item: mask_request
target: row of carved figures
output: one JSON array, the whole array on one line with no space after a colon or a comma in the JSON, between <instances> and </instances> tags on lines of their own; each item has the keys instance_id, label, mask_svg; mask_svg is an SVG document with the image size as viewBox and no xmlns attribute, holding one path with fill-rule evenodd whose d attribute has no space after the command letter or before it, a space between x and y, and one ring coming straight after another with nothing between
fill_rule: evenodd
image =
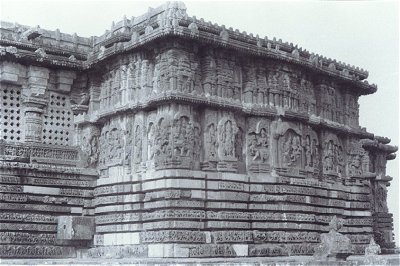
<instances>
[{"instance_id":1,"label":"row of carved figures","mask_svg":"<svg viewBox=\"0 0 400 266\"><path fill-rule=\"evenodd\" d=\"M261 64L254 64L242 66L231 59L208 56L199 59L193 54L184 51L170 50L156 56L154 60L142 59L138 55L133 62L116 68L103 75L99 97L101 110L112 108L116 105L124 105L131 102L145 102L150 97L156 97L170 91L178 92L190 95L215 97L234 102L261 106L280 107L297 112L304 112L320 116L333 121L354 126L358 126L358 110L357 97L349 93L344 93L333 87L336 85L317 85L300 73L277 70L270 70Z\"/></svg>"},{"instance_id":2,"label":"row of carved figures","mask_svg":"<svg viewBox=\"0 0 400 266\"><path fill-rule=\"evenodd\" d=\"M302 169L310 172L321 171L325 174L334 175L351 175L360 176L370 171L370 161L368 153L360 145L358 141L351 141L346 150L344 142L332 133L320 135L310 128L305 126L301 128L285 122L277 126L263 120L248 126L247 132L243 132L243 127L238 125L232 116L222 117L219 121L215 120L205 121L202 126L189 115L181 114L172 118L167 115L149 121L146 128L143 119L128 124L122 128L118 123L110 123L104 126L100 133L85 140L84 148L92 166L97 164L103 168L113 164L142 165L150 161L161 167L166 166L188 168L200 168L202 163L230 162L235 163L246 162L249 168L259 165L273 165L277 167ZM273 134L269 131L274 128Z\"/></svg>"}]
</instances>

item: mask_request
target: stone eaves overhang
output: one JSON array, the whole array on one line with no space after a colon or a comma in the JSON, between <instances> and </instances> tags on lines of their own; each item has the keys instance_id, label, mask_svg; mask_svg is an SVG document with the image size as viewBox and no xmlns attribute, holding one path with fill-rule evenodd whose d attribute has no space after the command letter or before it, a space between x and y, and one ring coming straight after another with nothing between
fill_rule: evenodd
<instances>
[{"instance_id":1,"label":"stone eaves overhang","mask_svg":"<svg viewBox=\"0 0 400 266\"><path fill-rule=\"evenodd\" d=\"M21 62L26 62L37 65L49 65L56 68L76 69L80 71L89 70L118 55L129 53L141 49L146 49L155 43L170 38L190 40L201 45L207 45L229 49L244 55L277 60L302 67L316 74L331 78L346 88L354 91L359 95L368 95L377 91L376 85L370 84L365 80L368 76L368 72L321 56L312 54L293 45L280 41L264 39L229 29L192 18L187 17L180 20L178 25L156 26L148 32L143 32L143 22L131 27L127 27L123 32L119 31L121 27L106 36L96 37L100 40L96 43L91 42L91 52L86 53L77 49L64 49L45 44L40 45L28 40L19 41L7 39L3 35L0 41L0 59Z\"/></svg>"}]
</instances>

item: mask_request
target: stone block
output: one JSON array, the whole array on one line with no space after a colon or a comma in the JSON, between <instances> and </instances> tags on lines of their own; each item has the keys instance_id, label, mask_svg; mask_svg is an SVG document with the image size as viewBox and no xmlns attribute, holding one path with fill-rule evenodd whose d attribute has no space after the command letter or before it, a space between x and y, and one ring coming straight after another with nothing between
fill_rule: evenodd
<instances>
[{"instance_id":1,"label":"stone block","mask_svg":"<svg viewBox=\"0 0 400 266\"><path fill-rule=\"evenodd\" d=\"M247 257L248 255L248 245L234 244L233 243L232 247L235 252L237 257Z\"/></svg>"},{"instance_id":2,"label":"stone block","mask_svg":"<svg viewBox=\"0 0 400 266\"><path fill-rule=\"evenodd\" d=\"M33 186L25 185L23 188L24 193L40 194L51 195L60 195L60 188L48 187Z\"/></svg>"},{"instance_id":3,"label":"stone block","mask_svg":"<svg viewBox=\"0 0 400 266\"><path fill-rule=\"evenodd\" d=\"M172 244L149 244L148 247L148 257L151 258L164 258L173 257L174 255L174 245Z\"/></svg>"},{"instance_id":4,"label":"stone block","mask_svg":"<svg viewBox=\"0 0 400 266\"><path fill-rule=\"evenodd\" d=\"M16 83L18 82L18 75L16 74L4 72L1 72L0 75L0 80L1 82Z\"/></svg>"},{"instance_id":5,"label":"stone block","mask_svg":"<svg viewBox=\"0 0 400 266\"><path fill-rule=\"evenodd\" d=\"M57 233L57 239L62 240L91 240L93 237L95 229L94 224L94 217L70 216L58 216Z\"/></svg>"},{"instance_id":6,"label":"stone block","mask_svg":"<svg viewBox=\"0 0 400 266\"><path fill-rule=\"evenodd\" d=\"M174 244L174 258L188 258L189 256L189 248L186 246L185 246L178 244Z\"/></svg>"},{"instance_id":7,"label":"stone block","mask_svg":"<svg viewBox=\"0 0 400 266\"><path fill-rule=\"evenodd\" d=\"M2 62L0 66L0 80L1 82L14 83L18 83L18 81L20 73L18 66L18 64L13 63L4 61L6 62Z\"/></svg>"},{"instance_id":8,"label":"stone block","mask_svg":"<svg viewBox=\"0 0 400 266\"><path fill-rule=\"evenodd\" d=\"M71 214L82 214L83 212L83 208L81 207L71 207Z\"/></svg>"},{"instance_id":9,"label":"stone block","mask_svg":"<svg viewBox=\"0 0 400 266\"><path fill-rule=\"evenodd\" d=\"M43 67L33 66L32 65L28 67L28 77L33 77L42 78L47 80L49 77L49 73L50 73L49 69Z\"/></svg>"},{"instance_id":10,"label":"stone block","mask_svg":"<svg viewBox=\"0 0 400 266\"><path fill-rule=\"evenodd\" d=\"M133 232L134 233L131 232L127 233L112 233L104 234L104 240L103 242L105 246L110 245L129 245L140 244L140 240L139 233Z\"/></svg>"},{"instance_id":11,"label":"stone block","mask_svg":"<svg viewBox=\"0 0 400 266\"><path fill-rule=\"evenodd\" d=\"M246 209L248 208L248 204L246 203L228 202L207 202L206 205L207 208L214 209Z\"/></svg>"}]
</instances>

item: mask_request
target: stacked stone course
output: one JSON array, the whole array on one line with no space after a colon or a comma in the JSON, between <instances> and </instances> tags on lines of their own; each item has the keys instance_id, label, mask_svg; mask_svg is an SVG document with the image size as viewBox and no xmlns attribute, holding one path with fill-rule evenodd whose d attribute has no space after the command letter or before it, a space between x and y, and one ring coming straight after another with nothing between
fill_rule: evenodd
<instances>
[{"instance_id":1,"label":"stacked stone course","mask_svg":"<svg viewBox=\"0 0 400 266\"><path fill-rule=\"evenodd\" d=\"M386 161L395 158L396 147L388 145L391 140L376 136L360 127L358 97L376 92L377 86L367 83L368 72L309 52L291 44L238 32L187 15L184 4L173 2L148 11L145 15L116 23L100 37L87 38L3 22L0 29L0 78L1 84L0 129L0 257L75 257L77 248L89 257L232 257L313 255L321 241L321 234L328 232L331 220L336 216L344 224L339 232L350 238L353 253L360 255L373 237L385 252L393 252L393 219L387 208L387 187L391 179L385 172ZM93 233L82 233L92 227Z\"/></svg>"}]
</instances>

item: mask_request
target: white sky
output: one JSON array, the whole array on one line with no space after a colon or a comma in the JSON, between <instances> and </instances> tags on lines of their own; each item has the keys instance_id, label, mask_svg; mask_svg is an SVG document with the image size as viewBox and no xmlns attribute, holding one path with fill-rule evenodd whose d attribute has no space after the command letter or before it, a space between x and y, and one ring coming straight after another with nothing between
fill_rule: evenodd
<instances>
[{"instance_id":1,"label":"white sky","mask_svg":"<svg viewBox=\"0 0 400 266\"><path fill-rule=\"evenodd\" d=\"M361 67L369 71L369 81L378 84L378 92L372 95L360 97L360 124L376 135L386 136L392 139L392 145L399 145L399 4L395 1L255 1L185 1L189 16L194 16L256 35L280 38L284 41L292 42L310 51L351 64ZM125 15L129 18L139 16L145 13L149 7L156 7L164 3L159 1L99 1L77 0L40 1L0 0L0 20L33 26L40 25L41 28L52 30L58 28L65 33L76 33L81 36L101 35L110 27L113 20L117 22ZM397 159L387 164L387 174L394 177L388 195L389 210L394 214L396 242L399 247L399 160Z\"/></svg>"}]
</instances>

